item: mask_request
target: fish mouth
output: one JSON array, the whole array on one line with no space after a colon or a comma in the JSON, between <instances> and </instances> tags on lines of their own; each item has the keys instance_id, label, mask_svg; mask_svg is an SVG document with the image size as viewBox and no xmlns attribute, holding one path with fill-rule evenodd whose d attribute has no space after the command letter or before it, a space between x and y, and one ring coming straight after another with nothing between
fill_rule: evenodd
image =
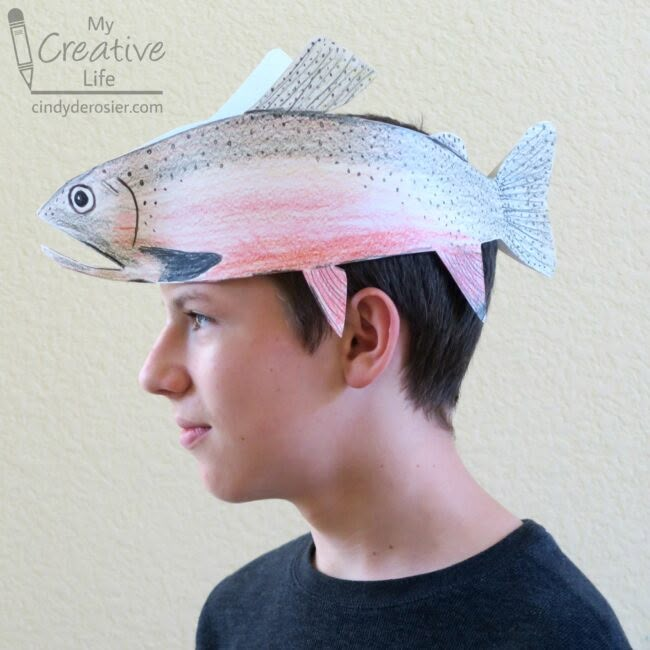
<instances>
[{"instance_id":1,"label":"fish mouth","mask_svg":"<svg viewBox=\"0 0 650 650\"><path fill-rule=\"evenodd\" d=\"M103 256L112 261L119 267L123 269L125 265L117 259L111 255L86 241L81 241L86 245L94 249Z\"/></svg>"},{"instance_id":2,"label":"fish mouth","mask_svg":"<svg viewBox=\"0 0 650 650\"><path fill-rule=\"evenodd\" d=\"M128 279L129 274L126 270L124 264L108 253L87 242L82 240L78 240L85 244L116 264L120 268L93 267L79 262L56 251L42 244L41 249L46 255L63 267L69 269L90 275L96 277L100 277L108 279Z\"/></svg>"}]
</instances>

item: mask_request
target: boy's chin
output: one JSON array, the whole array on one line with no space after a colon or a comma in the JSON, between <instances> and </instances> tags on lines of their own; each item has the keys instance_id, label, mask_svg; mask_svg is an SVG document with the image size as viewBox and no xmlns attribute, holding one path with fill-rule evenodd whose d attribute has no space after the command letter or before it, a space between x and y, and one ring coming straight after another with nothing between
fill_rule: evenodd
<instances>
[{"instance_id":1,"label":"boy's chin","mask_svg":"<svg viewBox=\"0 0 650 650\"><path fill-rule=\"evenodd\" d=\"M208 491L215 497L221 501L229 503L242 503L277 497L273 497L258 489L256 491L250 481L248 482L241 476L231 482L226 476L217 476L218 470L208 467L201 470L203 482Z\"/></svg>"}]
</instances>

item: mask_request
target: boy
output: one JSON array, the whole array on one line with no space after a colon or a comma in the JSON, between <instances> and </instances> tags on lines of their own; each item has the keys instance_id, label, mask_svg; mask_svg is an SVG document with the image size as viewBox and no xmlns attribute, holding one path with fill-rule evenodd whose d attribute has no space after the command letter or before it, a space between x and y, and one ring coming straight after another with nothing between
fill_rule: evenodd
<instances>
[{"instance_id":1,"label":"boy","mask_svg":"<svg viewBox=\"0 0 650 650\"><path fill-rule=\"evenodd\" d=\"M520 519L492 498L470 475L456 451L451 416L459 396L460 386L483 326L435 253L420 253L339 265L347 271L349 297L343 337L334 336L300 272L279 273L219 282L161 285L169 319L140 372L140 384L148 391L168 397L174 405L178 424L185 429L204 428L190 446L210 492L229 503L281 497L296 505L311 531L265 554L225 578L212 590L201 611L196 636L197 648L517 648L630 648L613 610L595 587L562 552L549 533L532 519ZM482 244L487 302L494 282L497 242ZM420 131L416 127L386 118L364 116Z\"/></svg>"},{"instance_id":2,"label":"boy","mask_svg":"<svg viewBox=\"0 0 650 650\"><path fill-rule=\"evenodd\" d=\"M39 211L39 216L99 251L116 264L116 268L93 268L44 248L61 266L106 279L160 283L169 319L139 374L142 388L172 400L183 443L198 459L205 484L215 496L231 503L279 497L293 503L307 521L309 532L259 557L221 581L207 597L196 630L196 648L630 648L611 606L538 523L509 513L472 478L455 450L452 418L464 376L481 333L493 286L497 247L542 273L551 274L555 255L545 204L554 144L553 125L542 122L531 128L489 178L470 167L463 142L451 133L430 134L389 118L329 114L368 84L373 70L334 42L314 39L294 64L264 84L265 93L236 93L246 104L208 121L102 164L66 183Z\"/></svg>"}]
</instances>

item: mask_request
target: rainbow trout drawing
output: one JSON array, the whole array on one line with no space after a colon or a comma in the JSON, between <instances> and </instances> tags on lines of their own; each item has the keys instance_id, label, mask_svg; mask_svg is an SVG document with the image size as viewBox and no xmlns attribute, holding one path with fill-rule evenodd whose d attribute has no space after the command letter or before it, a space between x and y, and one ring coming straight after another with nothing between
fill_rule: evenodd
<instances>
[{"instance_id":1,"label":"rainbow trout drawing","mask_svg":"<svg viewBox=\"0 0 650 650\"><path fill-rule=\"evenodd\" d=\"M325 38L315 39L258 101L241 114L201 124L101 164L65 183L38 211L39 217L112 260L115 268L97 268L81 264L42 245L43 251L65 268L105 279L156 283L205 282L300 269L336 334L342 335L347 295L346 274L337 264L435 250L480 319L485 320L486 309L481 243L498 239L500 249L522 263L550 277L554 270L555 254L546 201L556 138L551 122L540 122L531 127L497 168L487 177L470 165L463 142L451 133L424 134L387 123L327 111L345 104L371 81L374 71L347 50Z\"/></svg>"}]
</instances>

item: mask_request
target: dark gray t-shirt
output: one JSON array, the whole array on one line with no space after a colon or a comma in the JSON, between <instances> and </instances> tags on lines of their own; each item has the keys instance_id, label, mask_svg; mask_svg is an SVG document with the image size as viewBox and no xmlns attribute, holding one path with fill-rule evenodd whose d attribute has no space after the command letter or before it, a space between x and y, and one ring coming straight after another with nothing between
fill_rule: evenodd
<instances>
[{"instance_id":1,"label":"dark gray t-shirt","mask_svg":"<svg viewBox=\"0 0 650 650\"><path fill-rule=\"evenodd\" d=\"M489 548L472 557L440 570L403 578L374 581L353 581L330 577L318 571L311 563L315 547L310 532L258 557L221 581L210 593L200 613L196 635L196 650L231 649L331 649L434 648L457 650L491 648L519 650L630 649L630 645L612 608L588 578L570 561L543 526L530 519L523 519L523 525Z\"/></svg>"}]
</instances>

